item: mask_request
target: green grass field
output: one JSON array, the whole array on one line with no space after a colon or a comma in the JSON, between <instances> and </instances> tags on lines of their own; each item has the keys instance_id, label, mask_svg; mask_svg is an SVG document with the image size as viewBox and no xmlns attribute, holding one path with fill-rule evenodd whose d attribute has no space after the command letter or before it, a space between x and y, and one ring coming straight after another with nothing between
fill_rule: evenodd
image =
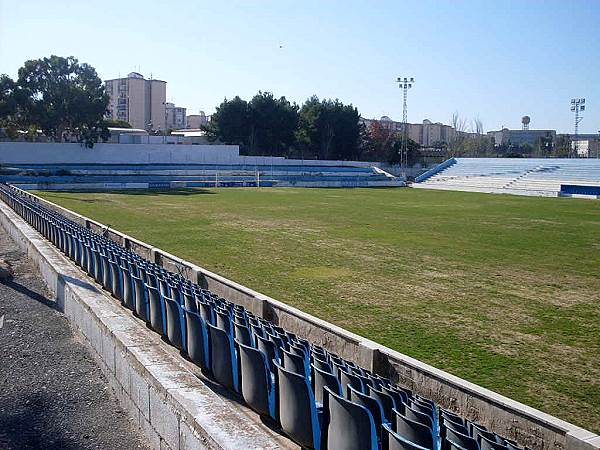
<instances>
[{"instance_id":1,"label":"green grass field","mask_svg":"<svg viewBox=\"0 0 600 450\"><path fill-rule=\"evenodd\" d=\"M224 189L122 193L41 193L45 198L88 216L280 300L437 367L593 431L600 432L600 202L574 199L537 198L409 189L266 189Z\"/></svg>"}]
</instances>

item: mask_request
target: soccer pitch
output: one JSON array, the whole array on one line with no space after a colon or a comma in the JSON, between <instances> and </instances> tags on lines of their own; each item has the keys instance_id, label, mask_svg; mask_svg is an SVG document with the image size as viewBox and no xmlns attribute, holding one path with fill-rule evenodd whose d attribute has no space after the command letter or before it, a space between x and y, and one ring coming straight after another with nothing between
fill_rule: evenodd
<instances>
[{"instance_id":1,"label":"soccer pitch","mask_svg":"<svg viewBox=\"0 0 600 450\"><path fill-rule=\"evenodd\" d=\"M319 317L444 370L593 431L600 432L600 201L404 189L228 189L94 193L40 192L43 197Z\"/></svg>"}]
</instances>

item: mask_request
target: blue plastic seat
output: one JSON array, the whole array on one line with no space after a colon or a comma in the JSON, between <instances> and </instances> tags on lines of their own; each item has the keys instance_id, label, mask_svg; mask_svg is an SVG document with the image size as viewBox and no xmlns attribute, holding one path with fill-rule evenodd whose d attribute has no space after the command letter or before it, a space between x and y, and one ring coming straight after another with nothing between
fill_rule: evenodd
<instances>
[{"instance_id":1,"label":"blue plastic seat","mask_svg":"<svg viewBox=\"0 0 600 450\"><path fill-rule=\"evenodd\" d=\"M239 351L240 372L241 384L241 394L247 404L254 410L261 415L277 420L276 399L276 389L274 379L271 372L265 355L260 351L252 347L245 345L238 340L236 341Z\"/></svg>"},{"instance_id":2,"label":"blue plastic seat","mask_svg":"<svg viewBox=\"0 0 600 450\"><path fill-rule=\"evenodd\" d=\"M185 345L182 333L182 313L180 304L176 300L163 296L165 309L166 327L166 335L169 342L174 346L180 349L185 349Z\"/></svg>"},{"instance_id":3,"label":"blue plastic seat","mask_svg":"<svg viewBox=\"0 0 600 450\"><path fill-rule=\"evenodd\" d=\"M379 400L355 389L351 386L348 386L349 395L348 400L363 406L368 409L372 416L375 424L378 439L381 439L382 430L381 427L386 422L383 409Z\"/></svg>"},{"instance_id":4,"label":"blue plastic seat","mask_svg":"<svg viewBox=\"0 0 600 450\"><path fill-rule=\"evenodd\" d=\"M323 418L321 442L321 448L329 450L379 450L377 435L376 424L369 410L363 406L348 400L337 394L325 386L323 401Z\"/></svg>"},{"instance_id":5,"label":"blue plastic seat","mask_svg":"<svg viewBox=\"0 0 600 450\"><path fill-rule=\"evenodd\" d=\"M430 449L437 448L437 437L434 435L433 430L426 425L409 419L395 411L395 429L396 433L405 439L418 445Z\"/></svg>"},{"instance_id":6,"label":"blue plastic seat","mask_svg":"<svg viewBox=\"0 0 600 450\"><path fill-rule=\"evenodd\" d=\"M186 327L186 332L187 354L191 361L192 361L200 367L209 370L209 361L208 334L206 324L199 314L189 311L184 308L184 312Z\"/></svg>"},{"instance_id":7,"label":"blue plastic seat","mask_svg":"<svg viewBox=\"0 0 600 450\"><path fill-rule=\"evenodd\" d=\"M312 376L311 381L316 402L323 405L324 392L324 388L327 387L333 391L336 395L343 395L342 388L338 378L332 373L320 369L313 364L312 366Z\"/></svg>"},{"instance_id":8,"label":"blue plastic seat","mask_svg":"<svg viewBox=\"0 0 600 450\"><path fill-rule=\"evenodd\" d=\"M295 442L305 448L319 450L320 446L320 421L312 389L306 377L287 370L275 362L278 379L278 402L279 420L283 432Z\"/></svg>"},{"instance_id":9,"label":"blue plastic seat","mask_svg":"<svg viewBox=\"0 0 600 450\"><path fill-rule=\"evenodd\" d=\"M207 328L209 341L209 350L210 370L215 380L227 388L236 392L239 392L238 364L237 357L232 336L225 332L225 331L210 324L207 324Z\"/></svg>"},{"instance_id":10,"label":"blue plastic seat","mask_svg":"<svg viewBox=\"0 0 600 450\"><path fill-rule=\"evenodd\" d=\"M389 424L384 424L383 427L382 445L381 448L388 450L433 450L419 445L394 432Z\"/></svg>"}]
</instances>

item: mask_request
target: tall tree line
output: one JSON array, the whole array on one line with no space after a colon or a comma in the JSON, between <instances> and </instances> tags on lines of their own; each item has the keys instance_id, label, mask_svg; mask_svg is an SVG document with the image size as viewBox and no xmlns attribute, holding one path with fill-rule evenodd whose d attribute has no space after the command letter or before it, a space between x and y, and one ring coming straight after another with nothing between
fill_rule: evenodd
<instances>
[{"instance_id":1,"label":"tall tree line","mask_svg":"<svg viewBox=\"0 0 600 450\"><path fill-rule=\"evenodd\" d=\"M211 140L240 145L242 153L253 155L269 155L313 159L329 159L356 160L374 156L373 152L367 150L372 147L368 131L361 122L359 112L354 106L344 104L338 100L323 99L313 96L306 100L301 107L283 97L277 98L270 92L259 92L249 102L237 96L230 100L226 99L218 106L209 123L203 128Z\"/></svg>"}]
</instances>

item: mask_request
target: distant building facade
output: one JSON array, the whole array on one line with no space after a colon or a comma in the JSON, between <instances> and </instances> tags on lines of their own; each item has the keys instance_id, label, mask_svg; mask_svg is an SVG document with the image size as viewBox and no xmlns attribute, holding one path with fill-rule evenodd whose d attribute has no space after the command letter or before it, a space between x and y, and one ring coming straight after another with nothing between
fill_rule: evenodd
<instances>
[{"instance_id":1,"label":"distant building facade","mask_svg":"<svg viewBox=\"0 0 600 450\"><path fill-rule=\"evenodd\" d=\"M187 118L187 127L185 128L194 129L199 129L202 125L206 125L208 122L208 118L204 112L205 111L200 111L199 114L188 115Z\"/></svg>"},{"instance_id":2,"label":"distant building facade","mask_svg":"<svg viewBox=\"0 0 600 450\"><path fill-rule=\"evenodd\" d=\"M539 144L543 141L552 142L556 142L556 130L533 130L529 129L511 130L504 128L502 130L494 131L490 131L486 134L494 139L495 146L511 145L518 146L522 146L526 144L533 146Z\"/></svg>"},{"instance_id":3,"label":"distant building facade","mask_svg":"<svg viewBox=\"0 0 600 450\"><path fill-rule=\"evenodd\" d=\"M173 104L168 102L166 105L166 111L167 129L183 129L187 127L187 123L186 108L182 107L178 107Z\"/></svg>"},{"instance_id":4,"label":"distant building facade","mask_svg":"<svg viewBox=\"0 0 600 450\"><path fill-rule=\"evenodd\" d=\"M147 79L137 72L130 72L126 78L111 79L105 81L105 87L110 99L107 117L116 120L122 120L128 122L133 128L157 131L166 131L167 127L166 102L166 82L161 80Z\"/></svg>"},{"instance_id":5,"label":"distant building facade","mask_svg":"<svg viewBox=\"0 0 600 450\"><path fill-rule=\"evenodd\" d=\"M421 124L407 123L407 131L408 137L423 147L432 147L441 143L449 143L454 139L456 132L452 126L439 123L434 123L425 118ZM385 128L399 133L404 131L402 122L394 121L387 116L382 116L379 120L362 118L361 121L368 127L374 122L379 122Z\"/></svg>"}]
</instances>

